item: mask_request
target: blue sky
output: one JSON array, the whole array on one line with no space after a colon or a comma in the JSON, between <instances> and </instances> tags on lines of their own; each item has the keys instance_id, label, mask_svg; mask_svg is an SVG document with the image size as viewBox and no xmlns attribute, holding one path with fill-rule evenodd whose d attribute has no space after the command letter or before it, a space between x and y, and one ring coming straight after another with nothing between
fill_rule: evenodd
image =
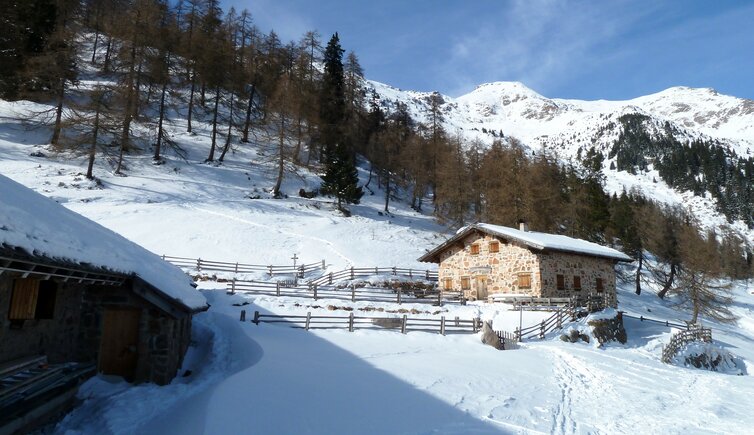
<instances>
[{"instance_id":1,"label":"blue sky","mask_svg":"<svg viewBox=\"0 0 754 435\"><path fill-rule=\"evenodd\" d=\"M250 9L258 28L267 33L273 28L284 41L297 40L308 30L318 30L325 43L335 31L339 32L343 48L356 52L368 78L401 88L426 91L436 90L455 97L470 91L478 84L493 81L520 81L547 97L590 99L627 99L659 91L672 86L713 87L722 93L754 99L754 1L721 1L707 0L663 1L656 0L594 1L523 0L519 1L472 0L224 0L224 5Z\"/></svg>"}]
</instances>

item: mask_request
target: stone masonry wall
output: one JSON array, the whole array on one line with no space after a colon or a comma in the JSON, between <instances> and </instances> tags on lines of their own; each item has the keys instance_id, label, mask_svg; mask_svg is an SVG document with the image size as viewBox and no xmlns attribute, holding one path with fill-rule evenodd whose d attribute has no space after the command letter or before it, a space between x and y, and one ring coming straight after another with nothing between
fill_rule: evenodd
<instances>
[{"instance_id":1,"label":"stone masonry wall","mask_svg":"<svg viewBox=\"0 0 754 435\"><path fill-rule=\"evenodd\" d=\"M104 311L107 307L118 308L136 308L141 310L139 329L139 341L137 347L138 358L134 378L134 382L153 382L161 385L169 383L175 376L181 365L190 340L190 315L180 320L167 315L134 293L120 288L98 286L89 288L83 297L82 310L82 326L80 336L80 357L97 361Z\"/></svg>"},{"instance_id":2,"label":"stone masonry wall","mask_svg":"<svg viewBox=\"0 0 754 435\"><path fill-rule=\"evenodd\" d=\"M539 253L540 262L542 269L543 288L542 297L570 297L574 295L581 295L586 296L592 293L597 293L597 278L603 278L603 291L611 305L615 305L616 286L615 277L614 261L595 257L558 252ZM557 289L557 274L564 275L565 289ZM581 290L574 289L574 276L580 277L581 283Z\"/></svg>"},{"instance_id":3,"label":"stone masonry wall","mask_svg":"<svg viewBox=\"0 0 754 435\"><path fill-rule=\"evenodd\" d=\"M513 294L522 294L538 296L541 290L541 280L539 274L539 260L536 254L527 248L514 242L507 242L487 234L476 233L470 234L456 245L441 254L439 272L440 286L444 286L445 278L452 278L454 290L461 290L461 277L470 277L471 290L464 290L466 297L485 299L484 295L479 295L480 285L477 277L485 277L488 295L496 293ZM531 274L531 287L526 289L518 287L518 276L521 272ZM499 242L499 253L490 252L490 242ZM479 254L471 254L472 244L479 244Z\"/></svg>"},{"instance_id":4,"label":"stone masonry wall","mask_svg":"<svg viewBox=\"0 0 754 435\"><path fill-rule=\"evenodd\" d=\"M81 295L84 288L83 284L58 282L53 319L28 319L19 322L21 326L16 328L11 328L11 320L8 319L14 278L10 275L5 273L0 279L0 363L20 358L41 355L47 355L49 362L54 363L75 360L76 338L78 334Z\"/></svg>"}]
</instances>

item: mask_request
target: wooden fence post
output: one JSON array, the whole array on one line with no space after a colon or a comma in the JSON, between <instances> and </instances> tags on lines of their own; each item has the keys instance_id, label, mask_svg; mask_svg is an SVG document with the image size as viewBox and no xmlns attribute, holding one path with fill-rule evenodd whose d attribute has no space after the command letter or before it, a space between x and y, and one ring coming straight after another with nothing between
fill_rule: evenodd
<instances>
[{"instance_id":1,"label":"wooden fence post","mask_svg":"<svg viewBox=\"0 0 754 435\"><path fill-rule=\"evenodd\" d=\"M326 267L326 264L324 258L321 263L321 268L323 271Z\"/></svg>"},{"instance_id":2,"label":"wooden fence post","mask_svg":"<svg viewBox=\"0 0 754 435\"><path fill-rule=\"evenodd\" d=\"M401 331L402 334L406 334L407 324L407 316L405 313L402 318Z\"/></svg>"},{"instance_id":3,"label":"wooden fence post","mask_svg":"<svg viewBox=\"0 0 754 435\"><path fill-rule=\"evenodd\" d=\"M239 273L238 272L239 263L237 261L235 264L235 273Z\"/></svg>"},{"instance_id":4,"label":"wooden fence post","mask_svg":"<svg viewBox=\"0 0 754 435\"><path fill-rule=\"evenodd\" d=\"M260 321L260 315L259 311L255 311L254 318L252 321L254 324L259 325Z\"/></svg>"},{"instance_id":5,"label":"wooden fence post","mask_svg":"<svg viewBox=\"0 0 754 435\"><path fill-rule=\"evenodd\" d=\"M400 305L402 302L401 298L401 294L402 290L401 287L399 287L397 293L397 303Z\"/></svg>"},{"instance_id":6,"label":"wooden fence post","mask_svg":"<svg viewBox=\"0 0 754 435\"><path fill-rule=\"evenodd\" d=\"M269 272L269 277L272 277L273 275L273 266L271 265L268 266L269 271L268 274Z\"/></svg>"},{"instance_id":7,"label":"wooden fence post","mask_svg":"<svg viewBox=\"0 0 754 435\"><path fill-rule=\"evenodd\" d=\"M201 272L201 258L198 258L197 261L197 271Z\"/></svg>"},{"instance_id":8,"label":"wooden fence post","mask_svg":"<svg viewBox=\"0 0 754 435\"><path fill-rule=\"evenodd\" d=\"M353 284L351 284L351 301L354 302L356 301L355 294L355 285Z\"/></svg>"},{"instance_id":9,"label":"wooden fence post","mask_svg":"<svg viewBox=\"0 0 754 435\"><path fill-rule=\"evenodd\" d=\"M459 317L457 316L455 316L455 326L458 327L460 323Z\"/></svg>"},{"instance_id":10,"label":"wooden fence post","mask_svg":"<svg viewBox=\"0 0 754 435\"><path fill-rule=\"evenodd\" d=\"M441 316L440 327L440 331L441 335L445 336L445 316Z\"/></svg>"},{"instance_id":11,"label":"wooden fence post","mask_svg":"<svg viewBox=\"0 0 754 435\"><path fill-rule=\"evenodd\" d=\"M393 266L392 269L392 274L393 276L397 275L397 271L396 266Z\"/></svg>"},{"instance_id":12,"label":"wooden fence post","mask_svg":"<svg viewBox=\"0 0 754 435\"><path fill-rule=\"evenodd\" d=\"M280 297L280 288L281 286L279 281L277 281L276 284L276 296Z\"/></svg>"},{"instance_id":13,"label":"wooden fence post","mask_svg":"<svg viewBox=\"0 0 754 435\"><path fill-rule=\"evenodd\" d=\"M349 328L349 332L353 332L354 330L354 316L353 312L350 312L349 315L349 322L348 326Z\"/></svg>"},{"instance_id":14,"label":"wooden fence post","mask_svg":"<svg viewBox=\"0 0 754 435\"><path fill-rule=\"evenodd\" d=\"M540 325L540 331L539 338L542 339L544 338L545 332L545 321L543 320Z\"/></svg>"},{"instance_id":15,"label":"wooden fence post","mask_svg":"<svg viewBox=\"0 0 754 435\"><path fill-rule=\"evenodd\" d=\"M521 334L517 326L514 330L514 340L515 338L517 342L520 342L521 340Z\"/></svg>"},{"instance_id":16,"label":"wooden fence post","mask_svg":"<svg viewBox=\"0 0 754 435\"><path fill-rule=\"evenodd\" d=\"M442 307L442 292L438 290L438 302L437 300L438 306Z\"/></svg>"},{"instance_id":17,"label":"wooden fence post","mask_svg":"<svg viewBox=\"0 0 754 435\"><path fill-rule=\"evenodd\" d=\"M240 321L243 322L246 320L246 310L241 310L240 317Z\"/></svg>"},{"instance_id":18,"label":"wooden fence post","mask_svg":"<svg viewBox=\"0 0 754 435\"><path fill-rule=\"evenodd\" d=\"M166 256L164 253L161 257L164 262L166 257Z\"/></svg>"},{"instance_id":19,"label":"wooden fence post","mask_svg":"<svg viewBox=\"0 0 754 435\"><path fill-rule=\"evenodd\" d=\"M409 278L412 279L413 279L413 274L412 269L409 269Z\"/></svg>"},{"instance_id":20,"label":"wooden fence post","mask_svg":"<svg viewBox=\"0 0 754 435\"><path fill-rule=\"evenodd\" d=\"M308 331L310 328L311 312L307 312L306 322L305 325L305 329Z\"/></svg>"},{"instance_id":21,"label":"wooden fence post","mask_svg":"<svg viewBox=\"0 0 754 435\"><path fill-rule=\"evenodd\" d=\"M378 275L379 274L378 267L375 267L374 270L375 275Z\"/></svg>"},{"instance_id":22,"label":"wooden fence post","mask_svg":"<svg viewBox=\"0 0 754 435\"><path fill-rule=\"evenodd\" d=\"M331 285L333 282L333 274L331 271L329 274L329 284Z\"/></svg>"},{"instance_id":23,"label":"wooden fence post","mask_svg":"<svg viewBox=\"0 0 754 435\"><path fill-rule=\"evenodd\" d=\"M353 265L350 269L350 278L353 279L355 278L354 269Z\"/></svg>"},{"instance_id":24,"label":"wooden fence post","mask_svg":"<svg viewBox=\"0 0 754 435\"><path fill-rule=\"evenodd\" d=\"M318 298L317 293L317 288L318 286L319 285L315 284L313 286L313 295L315 302Z\"/></svg>"},{"instance_id":25,"label":"wooden fence post","mask_svg":"<svg viewBox=\"0 0 754 435\"><path fill-rule=\"evenodd\" d=\"M234 295L235 293L236 281L235 277L234 277L231 282L231 294Z\"/></svg>"}]
</instances>

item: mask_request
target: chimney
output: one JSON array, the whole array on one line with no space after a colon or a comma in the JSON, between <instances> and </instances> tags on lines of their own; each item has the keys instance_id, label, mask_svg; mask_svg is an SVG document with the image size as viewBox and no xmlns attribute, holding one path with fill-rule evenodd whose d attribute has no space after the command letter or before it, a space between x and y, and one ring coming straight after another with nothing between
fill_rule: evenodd
<instances>
[{"instance_id":1,"label":"chimney","mask_svg":"<svg viewBox=\"0 0 754 435\"><path fill-rule=\"evenodd\" d=\"M523 220L519 220L519 227L520 231L527 232L529 231L529 228L527 222Z\"/></svg>"}]
</instances>

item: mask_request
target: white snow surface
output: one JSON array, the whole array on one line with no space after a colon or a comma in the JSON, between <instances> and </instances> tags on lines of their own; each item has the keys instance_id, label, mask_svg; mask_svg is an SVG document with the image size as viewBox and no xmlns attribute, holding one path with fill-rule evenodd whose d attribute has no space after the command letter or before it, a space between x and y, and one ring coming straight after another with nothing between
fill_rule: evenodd
<instances>
[{"instance_id":1,"label":"white snow surface","mask_svg":"<svg viewBox=\"0 0 754 435\"><path fill-rule=\"evenodd\" d=\"M481 223L473 225L484 230L502 237L517 240L534 247L538 249L547 249L605 257L623 261L633 261L630 257L623 253L615 249L584 240L572 238L567 236L530 231L524 231L510 227Z\"/></svg>"},{"instance_id":2,"label":"white snow surface","mask_svg":"<svg viewBox=\"0 0 754 435\"><path fill-rule=\"evenodd\" d=\"M80 215L0 174L0 245L24 249L28 253L53 259L105 268L111 271L136 275L156 288L167 296L193 310L207 307L206 299L192 287L192 281L178 268L164 261L160 257L106 228Z\"/></svg>"},{"instance_id":3,"label":"white snow surface","mask_svg":"<svg viewBox=\"0 0 754 435\"><path fill-rule=\"evenodd\" d=\"M281 325L239 322L240 311L285 314L400 316L399 309L416 310L411 316L493 320L493 328L509 331L541 322L551 313L513 311L509 305L480 303L434 305L355 302L225 293L226 284L204 281L198 290L211 304L209 311L195 315L191 346L180 375L169 386L131 385L121 380L98 376L88 381L79 392L80 405L49 431L64 434L152 433L167 434L265 433L284 434L476 434L499 433L533 434L708 433L729 434L749 433L754 424L751 402L754 392L754 295L746 283L737 283L733 311L741 317L735 326L704 321L712 330L715 343L733 352L742 362L744 377L667 365L660 362L662 348L674 331L662 325L623 317L629 340L625 345L610 343L600 348L584 343L564 343L557 338L566 330L584 328L584 318L538 340L525 341L519 350L498 351L481 343L478 335L381 330L300 330ZM103 188L95 188L81 178L86 159L75 154L56 155L48 150L49 131L27 131L21 121L31 104L0 102L0 173L160 254L255 264L290 264L294 252L304 264L326 259L328 271L353 266L397 266L427 268L415 259L447 237L448 231L426 215L415 212L399 200L392 201L390 214L381 214L385 194L372 185L349 219L338 214L330 198L297 198L299 188L310 190L319 183L317 175L303 170L287 174L282 188L288 199L269 198L275 171L264 144L235 145L223 164L202 164L209 147L210 125L195 119L195 135L185 134L185 121L174 119L169 133L188 153L187 162L168 153L164 165L152 166L149 157L128 156L127 177L115 176L105 158L94 166ZM659 301L653 287L645 284L643 294L637 297L630 285L619 284L619 308L629 314L678 322L691 314L674 308L675 300ZM31 151L42 151L47 157L30 157ZM362 168L359 175L365 183L368 173Z\"/></svg>"}]
</instances>

